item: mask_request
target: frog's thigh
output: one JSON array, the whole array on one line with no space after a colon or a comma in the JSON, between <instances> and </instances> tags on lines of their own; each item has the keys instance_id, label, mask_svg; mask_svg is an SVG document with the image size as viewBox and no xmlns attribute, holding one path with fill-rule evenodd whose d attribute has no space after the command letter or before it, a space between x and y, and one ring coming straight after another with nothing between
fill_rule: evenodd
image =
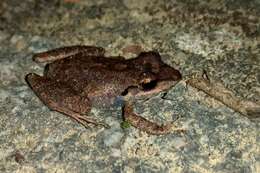
<instances>
[{"instance_id":1,"label":"frog's thigh","mask_svg":"<svg viewBox=\"0 0 260 173\"><path fill-rule=\"evenodd\" d=\"M90 111L90 104L89 100L85 97L82 97L76 94L70 87L63 83L59 82L57 82L48 78L40 76L36 74L31 73L26 76L26 80L30 86L43 103L47 105L52 110L60 112L74 119L83 125L86 126L87 123L98 124L100 124L93 119L89 117L80 115L86 113Z\"/></svg>"},{"instance_id":2,"label":"frog's thigh","mask_svg":"<svg viewBox=\"0 0 260 173\"><path fill-rule=\"evenodd\" d=\"M65 58L79 53L83 53L87 56L104 56L105 50L101 47L90 46L78 45L74 45L76 46L72 46L66 47L58 48L51 50L39 53L34 54L33 59L34 61L39 62L52 62L56 60Z\"/></svg>"},{"instance_id":3,"label":"frog's thigh","mask_svg":"<svg viewBox=\"0 0 260 173\"><path fill-rule=\"evenodd\" d=\"M84 114L90 111L90 102L88 98L86 97L79 96L72 88L65 83L61 82L58 82L49 78L43 77L33 73L31 73L26 76L26 80L29 84L30 86L36 94L46 105L55 110L59 107L59 109L63 108L67 108L75 112L81 113Z\"/></svg>"}]
</instances>

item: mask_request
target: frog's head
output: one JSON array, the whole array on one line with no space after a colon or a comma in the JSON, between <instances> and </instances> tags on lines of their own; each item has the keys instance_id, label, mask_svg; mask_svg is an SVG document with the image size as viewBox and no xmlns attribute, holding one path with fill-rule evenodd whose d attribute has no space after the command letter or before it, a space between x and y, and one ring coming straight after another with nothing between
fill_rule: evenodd
<instances>
[{"instance_id":1,"label":"frog's head","mask_svg":"<svg viewBox=\"0 0 260 173\"><path fill-rule=\"evenodd\" d=\"M135 59L134 60L134 64L136 68L138 68L139 73L138 80L138 91L133 95L145 95L157 93L168 89L173 86L179 81L182 79L181 75L179 71L166 64L161 60L161 56L156 52L150 51L152 52L143 52Z\"/></svg>"}]
</instances>

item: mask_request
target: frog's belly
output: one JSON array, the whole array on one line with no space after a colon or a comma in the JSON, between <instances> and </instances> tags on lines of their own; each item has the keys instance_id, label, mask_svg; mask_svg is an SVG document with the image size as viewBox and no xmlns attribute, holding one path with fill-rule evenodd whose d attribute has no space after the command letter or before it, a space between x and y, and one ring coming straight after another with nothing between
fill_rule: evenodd
<instances>
[{"instance_id":1,"label":"frog's belly","mask_svg":"<svg viewBox=\"0 0 260 173\"><path fill-rule=\"evenodd\" d=\"M122 87L121 87L115 83L103 83L105 84L96 83L92 82L92 83L88 85L84 88L84 92L83 95L87 96L92 104L92 105L96 105L100 106L104 105L105 106L110 106L114 104L117 104L118 101L123 100L120 98L124 98L120 95L123 91Z\"/></svg>"},{"instance_id":2,"label":"frog's belly","mask_svg":"<svg viewBox=\"0 0 260 173\"><path fill-rule=\"evenodd\" d=\"M124 103L124 97L122 96L95 96L97 97L90 98L90 99L92 106L97 107L102 107L104 108L112 106L122 106Z\"/></svg>"}]
</instances>

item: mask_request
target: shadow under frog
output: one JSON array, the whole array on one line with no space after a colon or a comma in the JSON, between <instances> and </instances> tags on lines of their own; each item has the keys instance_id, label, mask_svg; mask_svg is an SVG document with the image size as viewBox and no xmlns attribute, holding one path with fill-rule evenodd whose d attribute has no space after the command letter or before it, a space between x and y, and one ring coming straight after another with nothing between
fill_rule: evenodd
<instances>
[{"instance_id":1,"label":"shadow under frog","mask_svg":"<svg viewBox=\"0 0 260 173\"><path fill-rule=\"evenodd\" d=\"M181 75L179 71L162 62L159 53L153 51L140 53L136 58L127 60L120 56L116 57L104 57L105 50L101 47L87 46L69 46L35 54L32 59L37 62L47 62L43 76L32 73L26 75L26 80L31 88L44 104L52 110L60 112L74 119L78 122L86 127L88 123L107 126L104 123L98 122L94 119L86 115L90 112L92 106L99 105L103 105L110 106L118 97L122 97L124 101L123 112L124 119L132 125L141 130L145 131L150 134L163 134L171 132L171 124L165 125L159 125L135 114L131 105L131 100L142 96L146 96L166 90L173 86L181 79Z\"/></svg>"}]
</instances>

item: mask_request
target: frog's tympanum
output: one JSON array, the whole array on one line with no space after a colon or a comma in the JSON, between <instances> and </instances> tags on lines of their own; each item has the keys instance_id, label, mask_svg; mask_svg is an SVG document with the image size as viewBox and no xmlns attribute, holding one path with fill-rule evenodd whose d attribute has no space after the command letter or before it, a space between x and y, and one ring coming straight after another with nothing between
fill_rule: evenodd
<instances>
[{"instance_id":1,"label":"frog's tympanum","mask_svg":"<svg viewBox=\"0 0 260 173\"><path fill-rule=\"evenodd\" d=\"M116 57L104 57L105 50L103 48L91 46L69 46L35 54L32 59L37 62L47 62L43 76L31 73L26 76L26 80L31 88L44 104L45 104L52 110L60 112L74 119L86 127L88 123L105 125L104 123L98 122L94 119L86 115L90 110L92 106L99 105L111 105L118 97L123 98L125 105L123 109L124 119L137 128L151 134L164 134L170 132L171 125L159 125L139 116L134 113L129 100L142 96L146 96L166 90L173 86L181 79L181 75L179 71L162 62L159 53L153 51L140 53L136 58L127 60L120 56Z\"/></svg>"}]
</instances>

